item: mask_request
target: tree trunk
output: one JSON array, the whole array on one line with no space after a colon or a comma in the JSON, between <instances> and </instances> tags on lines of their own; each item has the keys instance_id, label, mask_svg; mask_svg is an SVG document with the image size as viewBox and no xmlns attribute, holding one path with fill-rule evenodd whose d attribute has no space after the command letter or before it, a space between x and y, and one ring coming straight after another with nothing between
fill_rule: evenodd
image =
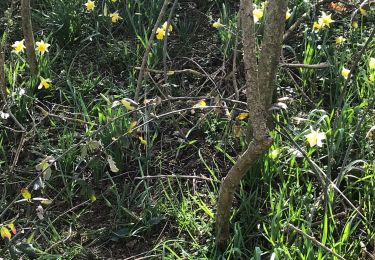
<instances>
[{"instance_id":1,"label":"tree trunk","mask_svg":"<svg viewBox=\"0 0 375 260\"><path fill-rule=\"evenodd\" d=\"M225 247L230 236L230 228L229 224L233 199L235 190L248 170L272 144L273 140L269 137L269 130L267 126L267 120L270 116L268 109L271 105L274 86L282 45L283 34L285 25L285 14L287 10L287 0L269 1L266 8L265 30L261 47L259 63L257 64L255 27L253 17L253 0L241 0L240 12L243 35L243 46L246 86L247 103L249 112L249 122L251 129L252 139L244 153L240 156L230 170L225 178L223 178L219 193L218 205L216 219L216 243L221 248Z\"/></svg>"},{"instance_id":2,"label":"tree trunk","mask_svg":"<svg viewBox=\"0 0 375 260\"><path fill-rule=\"evenodd\" d=\"M38 71L36 70L38 69L36 56L35 49L35 42L33 34L31 18L30 5L30 0L21 0L21 9L22 25L23 33L25 41L27 59L30 69L31 75L36 76Z\"/></svg>"}]
</instances>

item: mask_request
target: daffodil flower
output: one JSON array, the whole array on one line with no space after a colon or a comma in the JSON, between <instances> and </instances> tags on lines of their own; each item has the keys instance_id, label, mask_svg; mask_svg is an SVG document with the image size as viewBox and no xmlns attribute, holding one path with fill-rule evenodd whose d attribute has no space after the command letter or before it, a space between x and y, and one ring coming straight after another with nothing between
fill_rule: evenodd
<instances>
[{"instance_id":1,"label":"daffodil flower","mask_svg":"<svg viewBox=\"0 0 375 260\"><path fill-rule=\"evenodd\" d=\"M166 32L165 31L163 28L158 28L156 32L156 37L158 40L162 40L164 37Z\"/></svg>"},{"instance_id":2,"label":"daffodil flower","mask_svg":"<svg viewBox=\"0 0 375 260\"><path fill-rule=\"evenodd\" d=\"M93 11L95 7L95 2L93 1L89 0L84 4L86 7L87 11Z\"/></svg>"},{"instance_id":3,"label":"daffodil flower","mask_svg":"<svg viewBox=\"0 0 375 260\"><path fill-rule=\"evenodd\" d=\"M349 77L350 71L349 69L343 68L341 72L341 75L346 79Z\"/></svg>"},{"instance_id":4,"label":"daffodil flower","mask_svg":"<svg viewBox=\"0 0 375 260\"><path fill-rule=\"evenodd\" d=\"M213 27L217 29L221 28L222 26L223 28L223 24L220 23L220 17L217 21L212 24L212 28Z\"/></svg>"},{"instance_id":5,"label":"daffodil flower","mask_svg":"<svg viewBox=\"0 0 375 260\"><path fill-rule=\"evenodd\" d=\"M122 19L119 14L118 12L114 12L116 13L111 13L110 15L112 23L117 23L119 19Z\"/></svg>"},{"instance_id":6,"label":"daffodil flower","mask_svg":"<svg viewBox=\"0 0 375 260\"><path fill-rule=\"evenodd\" d=\"M38 89L42 89L44 87L46 89L48 89L49 88L52 81L49 78L45 79L42 77L40 77L40 83L38 87Z\"/></svg>"},{"instance_id":7,"label":"daffodil flower","mask_svg":"<svg viewBox=\"0 0 375 260\"><path fill-rule=\"evenodd\" d=\"M375 69L375 58L372 58L371 56L369 63L369 68L371 69Z\"/></svg>"},{"instance_id":8,"label":"daffodil flower","mask_svg":"<svg viewBox=\"0 0 375 260\"><path fill-rule=\"evenodd\" d=\"M316 20L313 24L313 29L316 33L317 32L323 28L323 24L319 23L321 22L316 22Z\"/></svg>"},{"instance_id":9,"label":"daffodil flower","mask_svg":"<svg viewBox=\"0 0 375 260\"><path fill-rule=\"evenodd\" d=\"M116 0L110 0L114 3L118 1Z\"/></svg>"},{"instance_id":10,"label":"daffodil flower","mask_svg":"<svg viewBox=\"0 0 375 260\"><path fill-rule=\"evenodd\" d=\"M0 118L5 120L9 118L10 114L2 111L0 111Z\"/></svg>"},{"instance_id":11,"label":"daffodil flower","mask_svg":"<svg viewBox=\"0 0 375 260\"><path fill-rule=\"evenodd\" d=\"M322 14L321 18L318 19L320 20L318 20L320 24L323 24L325 26L330 27L330 24L336 21L332 20L331 15L330 13L329 15L324 12L322 12Z\"/></svg>"},{"instance_id":12,"label":"daffodil flower","mask_svg":"<svg viewBox=\"0 0 375 260\"><path fill-rule=\"evenodd\" d=\"M289 8L288 9L286 13L285 19L288 20L291 16L291 14Z\"/></svg>"},{"instance_id":13,"label":"daffodil flower","mask_svg":"<svg viewBox=\"0 0 375 260\"><path fill-rule=\"evenodd\" d=\"M278 155L279 157L280 151L279 149L275 149L273 150L269 153L269 157L273 160L277 159Z\"/></svg>"},{"instance_id":14,"label":"daffodil flower","mask_svg":"<svg viewBox=\"0 0 375 260\"><path fill-rule=\"evenodd\" d=\"M338 38L337 36L335 40L336 44L343 44L346 40L344 37L340 36Z\"/></svg>"},{"instance_id":15,"label":"daffodil flower","mask_svg":"<svg viewBox=\"0 0 375 260\"><path fill-rule=\"evenodd\" d=\"M162 24L162 28L165 32L166 30L167 32L167 22L164 22L163 26ZM174 31L173 30L172 24L169 24L169 30L168 31L170 32Z\"/></svg>"},{"instance_id":16,"label":"daffodil flower","mask_svg":"<svg viewBox=\"0 0 375 260\"><path fill-rule=\"evenodd\" d=\"M263 17L263 13L264 14L262 9L256 8L253 11L254 22L256 23L260 21L259 20Z\"/></svg>"},{"instance_id":17,"label":"daffodil flower","mask_svg":"<svg viewBox=\"0 0 375 260\"><path fill-rule=\"evenodd\" d=\"M310 147L319 146L317 147L322 147L323 145L322 140L326 139L326 134L322 132L319 132L319 130L315 131L312 127L310 127L310 131L311 131L309 134L305 135L305 137L310 146Z\"/></svg>"},{"instance_id":18,"label":"daffodil flower","mask_svg":"<svg viewBox=\"0 0 375 260\"><path fill-rule=\"evenodd\" d=\"M353 21L352 24L351 24L354 29L357 29L358 27L359 26L357 21Z\"/></svg>"},{"instance_id":19,"label":"daffodil flower","mask_svg":"<svg viewBox=\"0 0 375 260\"><path fill-rule=\"evenodd\" d=\"M37 45L36 50L42 55L44 55L45 52L48 52L48 47L49 49L50 44L46 43L42 40L38 42L36 42L36 47Z\"/></svg>"},{"instance_id":20,"label":"daffodil flower","mask_svg":"<svg viewBox=\"0 0 375 260\"><path fill-rule=\"evenodd\" d=\"M18 53L23 52L25 48L26 48L24 44L24 40L20 40L22 41L16 41L13 45L12 44L13 52Z\"/></svg>"}]
</instances>

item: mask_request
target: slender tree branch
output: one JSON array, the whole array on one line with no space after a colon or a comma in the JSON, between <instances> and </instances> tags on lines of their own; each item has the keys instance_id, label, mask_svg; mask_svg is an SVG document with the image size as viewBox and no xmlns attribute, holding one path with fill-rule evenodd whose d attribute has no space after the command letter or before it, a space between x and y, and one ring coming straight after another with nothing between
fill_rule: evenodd
<instances>
[{"instance_id":1,"label":"slender tree branch","mask_svg":"<svg viewBox=\"0 0 375 260\"><path fill-rule=\"evenodd\" d=\"M150 36L148 40L147 46L144 54L143 57L141 66L137 81L137 83L135 91L135 95L134 99L138 104L143 79L148 58L148 56L151 50L155 36L156 32L161 21L165 14L168 5L170 1L171 0L164 0L164 2L156 22L154 26Z\"/></svg>"},{"instance_id":2,"label":"slender tree branch","mask_svg":"<svg viewBox=\"0 0 375 260\"><path fill-rule=\"evenodd\" d=\"M28 62L30 69L31 75L36 76L38 72L38 68L35 50L35 43L32 26L30 7L30 0L21 0L21 7L22 25L23 33L25 41L26 51Z\"/></svg>"}]
</instances>

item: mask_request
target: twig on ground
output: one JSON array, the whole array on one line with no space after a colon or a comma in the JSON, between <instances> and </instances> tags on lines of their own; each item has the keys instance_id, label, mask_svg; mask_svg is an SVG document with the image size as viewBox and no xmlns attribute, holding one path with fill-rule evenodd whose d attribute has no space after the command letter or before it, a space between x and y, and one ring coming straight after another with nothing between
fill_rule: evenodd
<instances>
[{"instance_id":1,"label":"twig on ground","mask_svg":"<svg viewBox=\"0 0 375 260\"><path fill-rule=\"evenodd\" d=\"M344 260L346 259L335 252L334 251L318 241L317 239L312 236L305 233L301 230L293 225L289 223L288 222L287 226L299 234L308 239L316 245L320 247L326 251L327 252L333 255L342 260Z\"/></svg>"}]
</instances>

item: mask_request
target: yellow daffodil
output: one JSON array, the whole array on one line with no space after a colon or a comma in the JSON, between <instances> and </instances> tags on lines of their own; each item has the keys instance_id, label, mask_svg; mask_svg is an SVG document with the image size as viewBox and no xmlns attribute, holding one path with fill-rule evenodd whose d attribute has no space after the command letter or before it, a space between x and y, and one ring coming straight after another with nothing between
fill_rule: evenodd
<instances>
[{"instance_id":1,"label":"yellow daffodil","mask_svg":"<svg viewBox=\"0 0 375 260\"><path fill-rule=\"evenodd\" d=\"M322 140L326 139L326 134L322 132L319 132L319 130L315 131L312 127L310 127L310 131L311 131L309 134L305 135L305 137L310 146L310 147L314 147L315 145L319 147L322 147L323 145Z\"/></svg>"},{"instance_id":2,"label":"yellow daffodil","mask_svg":"<svg viewBox=\"0 0 375 260\"><path fill-rule=\"evenodd\" d=\"M93 11L95 7L95 2L93 1L89 0L84 4L86 7L87 11Z\"/></svg>"},{"instance_id":3,"label":"yellow daffodil","mask_svg":"<svg viewBox=\"0 0 375 260\"><path fill-rule=\"evenodd\" d=\"M347 79L350 73L350 70L345 68L343 68L341 72L341 75L346 79Z\"/></svg>"},{"instance_id":4,"label":"yellow daffodil","mask_svg":"<svg viewBox=\"0 0 375 260\"><path fill-rule=\"evenodd\" d=\"M166 32L165 31L163 28L158 28L156 32L156 37L158 40L162 40L164 37Z\"/></svg>"},{"instance_id":5,"label":"yellow daffodil","mask_svg":"<svg viewBox=\"0 0 375 260\"><path fill-rule=\"evenodd\" d=\"M285 19L288 20L291 16L290 10L288 9L286 13Z\"/></svg>"},{"instance_id":6,"label":"yellow daffodil","mask_svg":"<svg viewBox=\"0 0 375 260\"><path fill-rule=\"evenodd\" d=\"M42 40L38 42L36 42L37 49L36 47L36 50L42 55L44 55L45 52L48 52L48 47L49 49L50 44L46 43Z\"/></svg>"},{"instance_id":7,"label":"yellow daffodil","mask_svg":"<svg viewBox=\"0 0 375 260\"><path fill-rule=\"evenodd\" d=\"M263 13L264 14L262 9L255 8L253 11L254 22L256 23L263 17Z\"/></svg>"},{"instance_id":8,"label":"yellow daffodil","mask_svg":"<svg viewBox=\"0 0 375 260\"><path fill-rule=\"evenodd\" d=\"M280 151L279 149L275 149L273 150L269 153L269 157L273 160L277 159L278 155L279 157Z\"/></svg>"},{"instance_id":9,"label":"yellow daffodil","mask_svg":"<svg viewBox=\"0 0 375 260\"><path fill-rule=\"evenodd\" d=\"M200 100L192 107L195 108L203 108L207 106L206 102L204 101L206 100Z\"/></svg>"},{"instance_id":10,"label":"yellow daffodil","mask_svg":"<svg viewBox=\"0 0 375 260\"><path fill-rule=\"evenodd\" d=\"M363 9L365 8L360 7L359 10L361 15L364 16L368 16L367 10Z\"/></svg>"},{"instance_id":11,"label":"yellow daffodil","mask_svg":"<svg viewBox=\"0 0 375 260\"><path fill-rule=\"evenodd\" d=\"M375 69L375 58L372 58L371 56L369 63L369 68L371 69Z\"/></svg>"},{"instance_id":12,"label":"yellow daffodil","mask_svg":"<svg viewBox=\"0 0 375 260\"><path fill-rule=\"evenodd\" d=\"M26 48L24 44L24 40L20 40L22 41L16 41L13 45L12 44L13 52L18 53L23 52L25 48Z\"/></svg>"},{"instance_id":13,"label":"yellow daffodil","mask_svg":"<svg viewBox=\"0 0 375 260\"><path fill-rule=\"evenodd\" d=\"M117 0L112 0L113 3L117 2Z\"/></svg>"},{"instance_id":14,"label":"yellow daffodil","mask_svg":"<svg viewBox=\"0 0 375 260\"><path fill-rule=\"evenodd\" d=\"M40 83L38 87L38 89L42 89L44 87L46 89L48 89L49 88L52 81L49 78L45 79L42 77L40 77Z\"/></svg>"},{"instance_id":15,"label":"yellow daffodil","mask_svg":"<svg viewBox=\"0 0 375 260\"><path fill-rule=\"evenodd\" d=\"M375 73L371 73L373 74L370 74L369 79L369 81L374 82L375 80Z\"/></svg>"},{"instance_id":16,"label":"yellow daffodil","mask_svg":"<svg viewBox=\"0 0 375 260\"><path fill-rule=\"evenodd\" d=\"M324 12L322 12L322 16L320 17L318 21L320 21L318 22L324 26L330 27L330 24L336 21L332 20L331 15L330 13L329 15Z\"/></svg>"},{"instance_id":17,"label":"yellow daffodil","mask_svg":"<svg viewBox=\"0 0 375 260\"><path fill-rule=\"evenodd\" d=\"M340 36L338 38L337 36L335 40L336 44L343 44L346 40L344 37Z\"/></svg>"},{"instance_id":18,"label":"yellow daffodil","mask_svg":"<svg viewBox=\"0 0 375 260\"><path fill-rule=\"evenodd\" d=\"M248 118L249 117L249 113L245 112L241 112L237 117L238 120L244 120Z\"/></svg>"},{"instance_id":19,"label":"yellow daffodil","mask_svg":"<svg viewBox=\"0 0 375 260\"><path fill-rule=\"evenodd\" d=\"M162 29L165 31L167 31L167 26L167 22L166 22L162 25ZM173 30L172 24L169 24L169 30L168 31L170 32L174 31Z\"/></svg>"},{"instance_id":20,"label":"yellow daffodil","mask_svg":"<svg viewBox=\"0 0 375 260\"><path fill-rule=\"evenodd\" d=\"M220 23L220 19L219 19L211 25L213 26L213 27L217 29L219 29L219 28L223 27L223 24Z\"/></svg>"},{"instance_id":21,"label":"yellow daffodil","mask_svg":"<svg viewBox=\"0 0 375 260\"><path fill-rule=\"evenodd\" d=\"M352 24L351 24L354 29L357 29L358 27L359 26L357 21L353 21Z\"/></svg>"},{"instance_id":22,"label":"yellow daffodil","mask_svg":"<svg viewBox=\"0 0 375 260\"><path fill-rule=\"evenodd\" d=\"M119 19L122 19L119 14L118 12L114 12L116 13L111 13L110 15L112 23L117 23Z\"/></svg>"},{"instance_id":23,"label":"yellow daffodil","mask_svg":"<svg viewBox=\"0 0 375 260\"><path fill-rule=\"evenodd\" d=\"M316 33L317 32L323 28L323 24L319 23L321 22L316 22L316 20L313 24L313 29Z\"/></svg>"}]
</instances>

